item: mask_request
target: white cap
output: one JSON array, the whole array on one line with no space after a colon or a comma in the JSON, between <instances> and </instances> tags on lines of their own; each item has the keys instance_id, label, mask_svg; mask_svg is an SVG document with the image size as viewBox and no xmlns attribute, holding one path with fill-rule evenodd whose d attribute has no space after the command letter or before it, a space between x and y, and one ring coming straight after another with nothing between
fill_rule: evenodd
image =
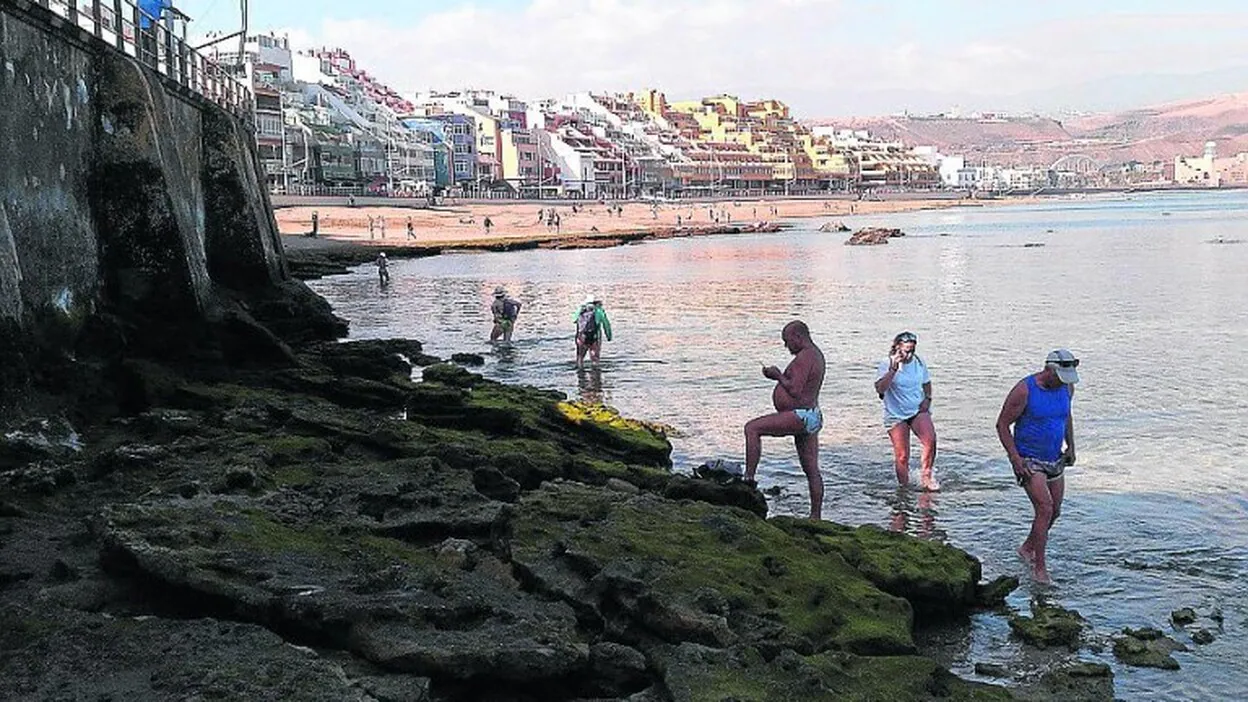
<instances>
[{"instance_id":1,"label":"white cap","mask_svg":"<svg viewBox=\"0 0 1248 702\"><path fill-rule=\"evenodd\" d=\"M1077 371L1079 361L1072 352L1066 349L1058 349L1049 353L1046 359L1045 366L1055 370L1060 381L1065 384L1071 385L1079 383L1079 377Z\"/></svg>"}]
</instances>

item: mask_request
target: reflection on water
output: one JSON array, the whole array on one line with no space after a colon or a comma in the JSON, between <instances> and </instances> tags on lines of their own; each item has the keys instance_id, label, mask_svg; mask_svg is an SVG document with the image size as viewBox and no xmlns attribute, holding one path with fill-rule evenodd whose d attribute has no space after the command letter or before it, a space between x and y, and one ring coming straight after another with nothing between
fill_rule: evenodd
<instances>
[{"instance_id":1,"label":"reflection on water","mask_svg":"<svg viewBox=\"0 0 1248 702\"><path fill-rule=\"evenodd\" d=\"M889 522L889 529L924 539L945 540L946 534L936 528L937 503L938 497L936 493L921 491L914 491L908 487L899 487L890 503L891 515Z\"/></svg>"},{"instance_id":2,"label":"reflection on water","mask_svg":"<svg viewBox=\"0 0 1248 702\"><path fill-rule=\"evenodd\" d=\"M992 425L1012 383L1038 369L1049 349L1071 347L1084 361L1074 408L1080 463L1068 472L1067 500L1049 546L1055 601L1084 613L1102 635L1129 626L1168 626L1169 611L1187 605L1225 613L1214 643L1177 656L1184 670L1171 673L1115 667L1118 695L1125 699L1230 699L1248 688L1248 662L1238 653L1248 646L1248 501L1244 496L1248 372L1241 356L1248 343L1248 247L1210 243L1244 238L1248 196L1231 192L855 218L850 226L899 226L909 234L885 247L845 247L843 235L818 233L816 220L784 234L669 241L605 250L466 254L391 263L392 285L379 290L374 266L314 283L361 338L400 336L422 340L430 354L477 351L488 359L483 372L496 379L550 387L680 429L674 459L685 470L713 457L741 461L744 422L769 410L771 384L758 374L758 363L783 366L788 359L778 333L795 316L808 322L827 359L820 460L826 483L824 514L841 522L876 525L959 545L983 560L986 577L1024 572L1014 550L1026 535L1032 509L1015 484ZM919 333L919 351L933 373L933 415L942 443L936 466L944 489L936 496L898 490L873 388L875 365L902 328ZM972 675L974 661L1019 662L1001 617L984 615L944 636L940 655L960 674ZM759 476L774 513L803 514L807 509L806 485L790 443L765 442ZM580 300L591 293L604 299L616 338L604 344L601 368L576 372L572 320ZM489 306L495 284L525 303L511 346L489 346ZM1010 604L1024 609L1033 592L1023 587Z\"/></svg>"}]
</instances>

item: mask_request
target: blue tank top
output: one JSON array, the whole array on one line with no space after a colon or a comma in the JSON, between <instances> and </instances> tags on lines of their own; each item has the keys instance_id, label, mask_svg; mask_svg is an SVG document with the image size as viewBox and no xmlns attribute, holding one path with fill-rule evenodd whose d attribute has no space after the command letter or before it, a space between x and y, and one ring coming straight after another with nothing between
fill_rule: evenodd
<instances>
[{"instance_id":1,"label":"blue tank top","mask_svg":"<svg viewBox=\"0 0 1248 702\"><path fill-rule=\"evenodd\" d=\"M1071 399L1069 388L1065 384L1053 389L1046 389L1037 383L1033 375L1026 378L1028 390L1027 406L1014 425L1014 440L1020 455L1048 462L1056 461L1061 455L1066 426L1066 420L1070 413Z\"/></svg>"}]
</instances>

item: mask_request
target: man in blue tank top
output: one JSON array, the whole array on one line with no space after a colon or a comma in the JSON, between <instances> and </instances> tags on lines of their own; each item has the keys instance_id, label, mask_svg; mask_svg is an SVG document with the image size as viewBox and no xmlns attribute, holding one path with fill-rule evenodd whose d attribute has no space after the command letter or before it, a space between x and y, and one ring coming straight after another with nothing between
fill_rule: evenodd
<instances>
[{"instance_id":1,"label":"man in blue tank top","mask_svg":"<svg viewBox=\"0 0 1248 702\"><path fill-rule=\"evenodd\" d=\"M1046 565L1047 534L1059 514L1064 492L1064 469L1075 462L1075 447L1071 406L1075 384L1079 381L1077 370L1079 362L1069 350L1061 349L1049 353L1043 370L1020 381L1008 395L997 420L998 435L1011 463L1018 484L1024 488L1034 508L1034 518L1029 535L1017 552L1031 565L1034 581L1044 584L1052 583Z\"/></svg>"}]
</instances>

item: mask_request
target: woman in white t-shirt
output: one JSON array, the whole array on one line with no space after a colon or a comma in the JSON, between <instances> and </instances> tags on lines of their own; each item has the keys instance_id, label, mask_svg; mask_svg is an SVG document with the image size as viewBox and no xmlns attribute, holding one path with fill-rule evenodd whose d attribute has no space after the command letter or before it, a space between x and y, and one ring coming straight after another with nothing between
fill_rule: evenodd
<instances>
[{"instance_id":1,"label":"woman in white t-shirt","mask_svg":"<svg viewBox=\"0 0 1248 702\"><path fill-rule=\"evenodd\" d=\"M897 479L902 486L909 484L910 432L915 433L921 444L921 485L924 490L935 491L941 488L934 474L934 462L936 454L936 434L930 414L931 392L931 379L925 363L916 354L917 337L912 332L903 332L895 337L888 358L879 363L875 388L883 401L884 423L893 446Z\"/></svg>"}]
</instances>

